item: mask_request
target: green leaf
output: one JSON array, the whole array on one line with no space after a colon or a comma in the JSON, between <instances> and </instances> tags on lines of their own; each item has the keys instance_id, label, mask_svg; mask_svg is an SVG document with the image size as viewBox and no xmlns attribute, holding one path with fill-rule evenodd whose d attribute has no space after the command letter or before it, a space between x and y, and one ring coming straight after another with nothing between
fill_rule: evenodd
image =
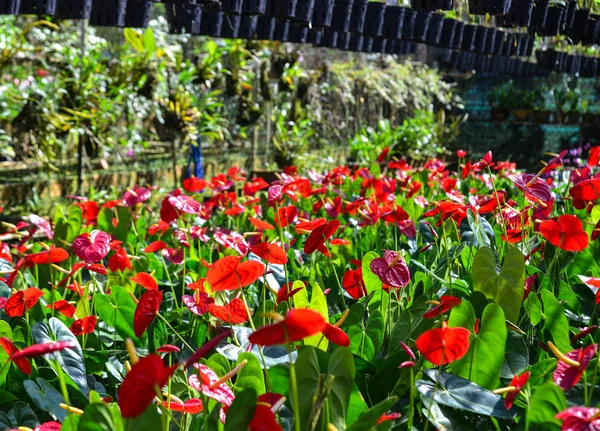
<instances>
[{"instance_id":1,"label":"green leaf","mask_svg":"<svg viewBox=\"0 0 600 431\"><path fill-rule=\"evenodd\" d=\"M229 431L246 430L248 427L254 416L258 399L258 395L254 389L248 388L243 391L236 396L232 404L229 408L227 414L227 420L225 424L224 431Z\"/></svg>"},{"instance_id":2,"label":"green leaf","mask_svg":"<svg viewBox=\"0 0 600 431\"><path fill-rule=\"evenodd\" d=\"M438 386L428 381L419 380L416 383L417 390L423 395L434 400L437 403L461 410L469 411L478 414L507 419L514 417L514 413L509 412L505 407L502 397L472 382L457 376L438 370L428 369L423 372L431 379L438 383Z\"/></svg>"},{"instance_id":3,"label":"green leaf","mask_svg":"<svg viewBox=\"0 0 600 431\"><path fill-rule=\"evenodd\" d=\"M100 230L110 233L114 230L112 223L114 217L114 213L112 209L107 207L104 207L99 211L97 219L97 225Z\"/></svg>"},{"instance_id":4,"label":"green leaf","mask_svg":"<svg viewBox=\"0 0 600 431\"><path fill-rule=\"evenodd\" d=\"M315 347L310 346L306 346L299 351L295 365L295 369L297 381L298 400L298 404L300 411L301 429L308 429L308 424L311 419L311 413L319 387L320 374L320 369ZM292 400L292 407L294 404L294 394L290 387L289 393Z\"/></svg>"},{"instance_id":5,"label":"green leaf","mask_svg":"<svg viewBox=\"0 0 600 431\"><path fill-rule=\"evenodd\" d=\"M371 341L373 345L374 350L372 355L366 357L367 360L373 360L376 354L380 349L383 342L384 330L384 316L378 309L372 312L370 317L367 323L366 332L365 330L366 335Z\"/></svg>"},{"instance_id":6,"label":"green leaf","mask_svg":"<svg viewBox=\"0 0 600 431\"><path fill-rule=\"evenodd\" d=\"M89 392L86 376L85 364L81 347L77 339L66 325L56 317L51 317L47 326L44 322L38 322L33 325L32 332L35 343L70 342L74 343L75 347L64 349L49 355L50 357L57 361L62 370L79 388L86 397Z\"/></svg>"},{"instance_id":7,"label":"green leaf","mask_svg":"<svg viewBox=\"0 0 600 431\"><path fill-rule=\"evenodd\" d=\"M37 417L32 409L26 404L24 402L18 401L14 407L14 414L16 423L20 426L28 427L32 429L36 427L40 424Z\"/></svg>"},{"instance_id":8,"label":"green leaf","mask_svg":"<svg viewBox=\"0 0 600 431\"><path fill-rule=\"evenodd\" d=\"M488 299L492 300L503 308L506 319L512 322L517 322L519 317L524 292L525 270L525 261L523 255L515 248L510 248L505 257L503 265L499 273L496 268L496 258L494 253L489 247L485 246L480 248L476 253L473 264L472 276L474 289L483 293Z\"/></svg>"},{"instance_id":9,"label":"green leaf","mask_svg":"<svg viewBox=\"0 0 600 431\"><path fill-rule=\"evenodd\" d=\"M136 30L127 27L124 31L124 36L127 41L133 49L143 54L145 51L144 42L143 44L142 38L137 32Z\"/></svg>"},{"instance_id":10,"label":"green leaf","mask_svg":"<svg viewBox=\"0 0 600 431\"><path fill-rule=\"evenodd\" d=\"M507 333L507 338L504 361L501 371L501 377L507 379L511 379L515 376L520 374L528 367L529 354L526 342L520 334L511 331Z\"/></svg>"},{"instance_id":11,"label":"green leaf","mask_svg":"<svg viewBox=\"0 0 600 431\"><path fill-rule=\"evenodd\" d=\"M368 410L368 407L356 383L353 383L352 391L350 397L349 405L346 416L346 424L349 425L353 424L358 418L361 414Z\"/></svg>"},{"instance_id":12,"label":"green leaf","mask_svg":"<svg viewBox=\"0 0 600 431\"><path fill-rule=\"evenodd\" d=\"M346 424L346 415L349 410L350 400L353 389L355 376L355 366L352 353L349 348L340 347L335 350L329 359L328 368L328 376L334 376L334 380L328 398L329 401L328 406L331 413L329 416L330 422L339 430L343 429Z\"/></svg>"},{"instance_id":13,"label":"green leaf","mask_svg":"<svg viewBox=\"0 0 600 431\"><path fill-rule=\"evenodd\" d=\"M361 414L357 420L350 426L345 431L364 431L373 430L377 424L378 420L383 414L388 412L397 399L396 397L391 397L377 404L367 411Z\"/></svg>"},{"instance_id":14,"label":"green leaf","mask_svg":"<svg viewBox=\"0 0 600 431\"><path fill-rule=\"evenodd\" d=\"M95 404L90 404L84 409L84 413L80 418L77 431L116 431L117 429L113 421L112 415L109 408L104 403L93 403Z\"/></svg>"},{"instance_id":15,"label":"green leaf","mask_svg":"<svg viewBox=\"0 0 600 431\"><path fill-rule=\"evenodd\" d=\"M543 306L544 324L544 330L549 331L552 336L553 341L560 351L565 353L573 350L570 344L569 331L569 324L563 307L551 292L547 290L542 290L541 294Z\"/></svg>"},{"instance_id":16,"label":"green leaf","mask_svg":"<svg viewBox=\"0 0 600 431\"><path fill-rule=\"evenodd\" d=\"M504 360L504 356L507 334L505 318L501 307L495 304L489 304L484 310L478 334L472 334L470 338L470 346L466 355L453 363L453 370L456 374L469 380L487 389L494 389L498 387L500 373ZM466 304L467 309L471 304L467 301L463 300L460 305ZM470 331L472 327L467 327Z\"/></svg>"},{"instance_id":17,"label":"green leaf","mask_svg":"<svg viewBox=\"0 0 600 431\"><path fill-rule=\"evenodd\" d=\"M326 299L321 288L317 283L313 283L312 288L311 300L310 301L309 308L320 313L324 317L327 322L329 322L329 313ZM320 333L304 339L304 345L318 346L322 350L327 351L329 343L327 339L325 339Z\"/></svg>"},{"instance_id":18,"label":"green leaf","mask_svg":"<svg viewBox=\"0 0 600 431\"><path fill-rule=\"evenodd\" d=\"M369 293L382 289L383 284L379 277L371 271L370 265L372 260L379 257L377 253L373 251L369 251L363 258L362 263L362 274L366 289L368 294Z\"/></svg>"},{"instance_id":19,"label":"green leaf","mask_svg":"<svg viewBox=\"0 0 600 431\"><path fill-rule=\"evenodd\" d=\"M163 422L161 417L155 405L151 405L143 414L133 419L125 419L124 421L125 431L163 431Z\"/></svg>"},{"instance_id":20,"label":"green leaf","mask_svg":"<svg viewBox=\"0 0 600 431\"><path fill-rule=\"evenodd\" d=\"M565 394L557 385L552 382L549 382L537 388L533 394L531 401L531 407L529 413L529 419L532 423L539 424L557 424L561 423L554 417L557 413L566 409L567 405Z\"/></svg>"},{"instance_id":21,"label":"green leaf","mask_svg":"<svg viewBox=\"0 0 600 431\"><path fill-rule=\"evenodd\" d=\"M259 382L255 387L257 394L260 395L264 394L266 390L263 371L260 363L256 356L248 352L243 352L239 354L236 365L238 365L244 360L248 361L245 367L243 367L237 376L234 390L245 385L244 380L251 379L253 383Z\"/></svg>"},{"instance_id":22,"label":"green leaf","mask_svg":"<svg viewBox=\"0 0 600 431\"><path fill-rule=\"evenodd\" d=\"M136 344L140 344L139 340L135 335L133 328L134 315L136 306L133 300L127 291L123 288L119 286L111 286L111 295L99 294L95 294L95 305L100 319L116 329L117 333L124 338L131 338Z\"/></svg>"},{"instance_id":23,"label":"green leaf","mask_svg":"<svg viewBox=\"0 0 600 431\"><path fill-rule=\"evenodd\" d=\"M24 381L23 385L26 391L38 409L52 413L61 423L67 416L67 412L60 407L60 404L65 402L63 395L42 378L38 377L35 382L29 379Z\"/></svg>"}]
</instances>

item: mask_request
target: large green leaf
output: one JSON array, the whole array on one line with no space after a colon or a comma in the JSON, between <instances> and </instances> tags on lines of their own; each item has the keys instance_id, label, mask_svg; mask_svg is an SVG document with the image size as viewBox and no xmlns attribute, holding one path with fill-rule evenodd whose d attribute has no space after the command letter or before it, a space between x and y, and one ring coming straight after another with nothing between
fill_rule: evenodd
<instances>
[{"instance_id":1,"label":"large green leaf","mask_svg":"<svg viewBox=\"0 0 600 431\"><path fill-rule=\"evenodd\" d=\"M311 418L311 413L315 399L319 389L320 369L316 351L312 346L305 346L299 353L295 365L295 369L297 382L298 396L298 403L300 411L301 425L301 429L308 429L308 425ZM289 394L292 399L292 407L294 394L290 386Z\"/></svg>"},{"instance_id":2,"label":"large green leaf","mask_svg":"<svg viewBox=\"0 0 600 431\"><path fill-rule=\"evenodd\" d=\"M242 387L246 388L250 386L254 387L258 395L263 395L266 391L263 371L260 362L254 354L247 352L243 352L239 354L237 361L237 365L244 360L248 361L245 367L237 375L234 391ZM251 384L245 382L247 379Z\"/></svg>"},{"instance_id":3,"label":"large green leaf","mask_svg":"<svg viewBox=\"0 0 600 431\"><path fill-rule=\"evenodd\" d=\"M38 419L33 410L26 404L24 402L18 401L14 407L14 415L16 423L20 426L28 427L32 429L36 427L40 424Z\"/></svg>"},{"instance_id":4,"label":"large green leaf","mask_svg":"<svg viewBox=\"0 0 600 431\"><path fill-rule=\"evenodd\" d=\"M128 419L124 420L124 425L125 431L163 431L163 423L162 418L157 409L155 405L151 405L143 414L133 419Z\"/></svg>"},{"instance_id":5,"label":"large green leaf","mask_svg":"<svg viewBox=\"0 0 600 431\"><path fill-rule=\"evenodd\" d=\"M124 338L131 338L139 345L139 340L135 335L133 328L134 315L136 306L133 300L127 291L123 288L119 286L111 286L111 295L99 294L95 294L95 305L100 319L116 329L117 333Z\"/></svg>"},{"instance_id":6,"label":"large green leaf","mask_svg":"<svg viewBox=\"0 0 600 431\"><path fill-rule=\"evenodd\" d=\"M537 388L533 394L531 401L531 406L529 414L529 419L532 423L543 424L549 428L554 424L559 424L559 421L554 417L557 413L567 408L567 404L565 394L557 385L552 382L549 382Z\"/></svg>"},{"instance_id":7,"label":"large green leaf","mask_svg":"<svg viewBox=\"0 0 600 431\"><path fill-rule=\"evenodd\" d=\"M466 355L453 363L453 371L460 376L468 379L487 389L495 389L498 385L500 373L504 362L504 356L507 334L505 319L503 311L498 305L491 303L484 310L478 334L472 334L470 338L470 346ZM460 312L470 308L467 315L474 316L471 304L464 299L460 306L452 310L453 315L456 310ZM466 328L471 330L471 326Z\"/></svg>"},{"instance_id":8,"label":"large green leaf","mask_svg":"<svg viewBox=\"0 0 600 431\"><path fill-rule=\"evenodd\" d=\"M345 430L348 431L366 431L373 430L377 424L379 419L383 414L388 412L397 399L396 397L391 397L377 404L367 411L361 414L357 420Z\"/></svg>"},{"instance_id":9,"label":"large green leaf","mask_svg":"<svg viewBox=\"0 0 600 431\"><path fill-rule=\"evenodd\" d=\"M309 308L320 313L324 317L327 322L329 322L329 313L326 299L321 288L317 283L313 283L312 288L312 293ZM327 351L329 343L320 333L309 337L304 340L305 345L319 346L320 349Z\"/></svg>"},{"instance_id":10,"label":"large green leaf","mask_svg":"<svg viewBox=\"0 0 600 431\"><path fill-rule=\"evenodd\" d=\"M117 427L114 423L112 415L109 407L102 403L93 403L95 404L90 404L86 407L82 416L80 417L77 431L117 431Z\"/></svg>"},{"instance_id":11,"label":"large green leaf","mask_svg":"<svg viewBox=\"0 0 600 431\"><path fill-rule=\"evenodd\" d=\"M352 352L347 348L337 348L330 357L327 370L328 376L333 376L334 380L328 398L329 401L328 406L330 410L329 420L333 423L338 430L342 430L346 425L346 417L350 403L355 377L355 366Z\"/></svg>"},{"instance_id":12,"label":"large green leaf","mask_svg":"<svg viewBox=\"0 0 600 431\"><path fill-rule=\"evenodd\" d=\"M501 372L501 378L511 379L522 372L527 368L529 360L529 354L526 342L520 334L512 331L508 333L507 338L504 361Z\"/></svg>"},{"instance_id":13,"label":"large green leaf","mask_svg":"<svg viewBox=\"0 0 600 431\"><path fill-rule=\"evenodd\" d=\"M71 378L81 391L86 397L89 392L86 376L85 364L81 347L77 339L66 325L57 318L51 317L49 321L48 325L42 322L35 323L32 329L33 337L36 343L67 342L74 343L74 347L64 349L50 355L50 357L56 360L64 373Z\"/></svg>"},{"instance_id":14,"label":"large green leaf","mask_svg":"<svg viewBox=\"0 0 600 431\"><path fill-rule=\"evenodd\" d=\"M373 251L369 251L363 258L362 263L362 273L363 279L367 292L370 293L382 289L383 284L380 278L375 274L371 270L370 265L372 260L379 257L377 253Z\"/></svg>"},{"instance_id":15,"label":"large green leaf","mask_svg":"<svg viewBox=\"0 0 600 431\"><path fill-rule=\"evenodd\" d=\"M60 404L65 402L63 395L42 378L38 377L35 382L29 379L24 381L23 385L26 391L38 409L52 413L60 422L63 422L67 415L66 411L60 407Z\"/></svg>"},{"instance_id":16,"label":"large green leaf","mask_svg":"<svg viewBox=\"0 0 600 431\"><path fill-rule=\"evenodd\" d=\"M225 424L224 431L229 431L246 430L248 427L254 416L258 399L258 396L256 392L253 388L248 388L238 394L229 408L227 414L227 420Z\"/></svg>"},{"instance_id":17,"label":"large green leaf","mask_svg":"<svg viewBox=\"0 0 600 431\"><path fill-rule=\"evenodd\" d=\"M515 414L508 411L505 407L502 397L472 382L457 376L442 371L429 369L424 371L427 376L439 384L437 385L428 381L419 380L416 383L417 390L423 395L436 401L437 403L461 410L465 410L478 414L495 417L508 419L513 418Z\"/></svg>"},{"instance_id":18,"label":"large green leaf","mask_svg":"<svg viewBox=\"0 0 600 431\"><path fill-rule=\"evenodd\" d=\"M541 295L543 305L544 329L550 332L554 343L558 348L560 350L565 353L572 350L569 337L569 326L567 317L566 317L564 308L550 291L546 290L542 290Z\"/></svg>"},{"instance_id":19,"label":"large green leaf","mask_svg":"<svg viewBox=\"0 0 600 431\"><path fill-rule=\"evenodd\" d=\"M494 301L503 308L506 319L512 322L517 322L519 317L524 292L525 270L525 261L523 255L515 248L510 248L506 254L501 270L498 272L496 268L496 258L494 253L489 247L485 246L478 249L474 259L472 272L473 286L476 291L480 291L489 299Z\"/></svg>"}]
</instances>

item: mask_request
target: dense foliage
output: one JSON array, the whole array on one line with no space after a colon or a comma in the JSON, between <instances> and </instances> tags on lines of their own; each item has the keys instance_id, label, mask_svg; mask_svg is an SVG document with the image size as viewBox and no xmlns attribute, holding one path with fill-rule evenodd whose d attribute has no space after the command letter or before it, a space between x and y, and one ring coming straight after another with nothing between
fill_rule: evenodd
<instances>
[{"instance_id":1,"label":"dense foliage","mask_svg":"<svg viewBox=\"0 0 600 431\"><path fill-rule=\"evenodd\" d=\"M180 191L134 187L112 200L97 202L80 196L71 207L59 207L51 221L33 215L12 228L9 235L19 241L0 245L0 364L0 428L29 428L75 430L200 430L428 429L585 430L598 427L597 295L600 279L598 236L600 184L597 176L599 148L591 148L586 167L570 170L562 166L563 153L551 159L537 175L518 173L510 162L493 161L492 154L473 162L460 150L457 173L435 158L414 169L387 147L368 168L336 167L327 172L288 170L272 185L233 168L209 181L188 178Z\"/></svg>"}]
</instances>

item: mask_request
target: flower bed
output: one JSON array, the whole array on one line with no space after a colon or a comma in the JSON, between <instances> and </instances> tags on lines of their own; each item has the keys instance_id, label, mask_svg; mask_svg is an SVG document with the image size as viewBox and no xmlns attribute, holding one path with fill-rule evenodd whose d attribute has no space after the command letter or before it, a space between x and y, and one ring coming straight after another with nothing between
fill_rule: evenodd
<instances>
[{"instance_id":1,"label":"flower bed","mask_svg":"<svg viewBox=\"0 0 600 431\"><path fill-rule=\"evenodd\" d=\"M515 172L513 163L493 161L491 152L473 162L460 150L457 173L435 159L415 169L386 149L369 169L337 167L325 173L287 169L275 184L248 178L237 167L208 181L191 177L180 190L167 191L137 186L113 200L96 201L80 197L68 208L58 208L51 221L34 215L10 228L1 238L17 238L18 242L0 243L0 428L42 430L111 430L223 429L227 430L406 429L595 429L600 426L597 407L597 294L600 283L598 237L600 177L595 177L600 147L594 147L584 169L567 170L558 154L536 175Z\"/></svg>"}]
</instances>

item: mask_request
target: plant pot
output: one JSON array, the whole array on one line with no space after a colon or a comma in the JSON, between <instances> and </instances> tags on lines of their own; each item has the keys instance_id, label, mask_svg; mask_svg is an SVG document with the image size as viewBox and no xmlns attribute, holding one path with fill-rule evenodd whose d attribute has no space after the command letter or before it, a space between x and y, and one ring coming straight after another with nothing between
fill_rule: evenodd
<instances>
[{"instance_id":1,"label":"plant pot","mask_svg":"<svg viewBox=\"0 0 600 431\"><path fill-rule=\"evenodd\" d=\"M321 46L327 47L330 48L337 48L338 40L338 32L334 31L330 29L324 29L323 34L321 41Z\"/></svg>"},{"instance_id":2,"label":"plant pot","mask_svg":"<svg viewBox=\"0 0 600 431\"><path fill-rule=\"evenodd\" d=\"M414 34L414 40L422 42L426 40L427 34L428 29L432 14L427 11L422 11L420 12L416 12L416 16L414 28L415 29Z\"/></svg>"},{"instance_id":3,"label":"plant pot","mask_svg":"<svg viewBox=\"0 0 600 431\"><path fill-rule=\"evenodd\" d=\"M492 108L490 112L491 119L494 121L505 121L507 120L509 115L509 111L504 109Z\"/></svg>"},{"instance_id":4,"label":"plant pot","mask_svg":"<svg viewBox=\"0 0 600 431\"><path fill-rule=\"evenodd\" d=\"M254 39L256 36L257 27L258 23L258 16L254 15L252 16L248 15L246 16L242 16L239 25L238 38L243 39Z\"/></svg>"},{"instance_id":5,"label":"plant pot","mask_svg":"<svg viewBox=\"0 0 600 431\"><path fill-rule=\"evenodd\" d=\"M366 18L367 9L369 2L368 0L354 0L353 2L349 28L348 31L352 33L358 34L362 34L364 29Z\"/></svg>"},{"instance_id":6,"label":"plant pot","mask_svg":"<svg viewBox=\"0 0 600 431\"><path fill-rule=\"evenodd\" d=\"M469 13L477 15L484 15L488 14L493 15L506 15L509 11L511 0L469 0Z\"/></svg>"},{"instance_id":7,"label":"plant pot","mask_svg":"<svg viewBox=\"0 0 600 431\"><path fill-rule=\"evenodd\" d=\"M241 15L233 15L225 13L223 18L223 22L222 26L221 35L223 38L234 39L239 37L239 32L241 19Z\"/></svg>"},{"instance_id":8,"label":"plant pot","mask_svg":"<svg viewBox=\"0 0 600 431\"><path fill-rule=\"evenodd\" d=\"M413 40L414 38L415 32L416 12L411 9L406 8L403 18L402 33L402 39L407 40Z\"/></svg>"},{"instance_id":9,"label":"plant pot","mask_svg":"<svg viewBox=\"0 0 600 431\"><path fill-rule=\"evenodd\" d=\"M338 33L337 40L337 48L343 50L349 50L350 44L350 36L351 34L347 32L343 33Z\"/></svg>"},{"instance_id":10,"label":"plant pot","mask_svg":"<svg viewBox=\"0 0 600 431\"><path fill-rule=\"evenodd\" d=\"M402 35L402 31L404 16L406 8L398 6L387 6L385 11L383 27L382 28L382 37L389 39L399 39Z\"/></svg>"},{"instance_id":11,"label":"plant pot","mask_svg":"<svg viewBox=\"0 0 600 431\"><path fill-rule=\"evenodd\" d=\"M535 37L531 36L528 36L527 39L527 43L525 49L525 55L526 57L530 57L532 55L535 43Z\"/></svg>"},{"instance_id":12,"label":"plant pot","mask_svg":"<svg viewBox=\"0 0 600 431\"><path fill-rule=\"evenodd\" d=\"M454 35L452 40L451 47L454 49L460 49L462 45L463 35L465 24L460 21L456 21L456 26L454 31Z\"/></svg>"},{"instance_id":13,"label":"plant pot","mask_svg":"<svg viewBox=\"0 0 600 431\"><path fill-rule=\"evenodd\" d=\"M199 29L198 34L207 36L216 37L221 37L224 18L225 14L221 11L207 10L203 10Z\"/></svg>"},{"instance_id":14,"label":"plant pot","mask_svg":"<svg viewBox=\"0 0 600 431\"><path fill-rule=\"evenodd\" d=\"M333 12L333 17L331 21L331 30L338 32L348 32L349 30L350 22L352 14L352 7L355 0L335 0Z\"/></svg>"},{"instance_id":15,"label":"plant pot","mask_svg":"<svg viewBox=\"0 0 600 431\"><path fill-rule=\"evenodd\" d=\"M560 28L560 34L568 34L573 26L575 14L577 10L577 4L576 0L569 0L565 10Z\"/></svg>"},{"instance_id":16,"label":"plant pot","mask_svg":"<svg viewBox=\"0 0 600 431\"><path fill-rule=\"evenodd\" d=\"M427 43L437 45L440 41L444 19L444 15L436 13L432 13L430 19L427 32L426 41Z\"/></svg>"},{"instance_id":17,"label":"plant pot","mask_svg":"<svg viewBox=\"0 0 600 431\"><path fill-rule=\"evenodd\" d=\"M580 121L581 117L579 113L575 112L568 112L570 113L563 114L563 116L562 120L564 124L578 124Z\"/></svg>"},{"instance_id":18,"label":"plant pot","mask_svg":"<svg viewBox=\"0 0 600 431\"><path fill-rule=\"evenodd\" d=\"M540 68L552 71L562 71L565 67L565 62L566 54L563 52L557 51L553 49L549 49L545 51L536 51L536 56L538 64Z\"/></svg>"},{"instance_id":19,"label":"plant pot","mask_svg":"<svg viewBox=\"0 0 600 431\"><path fill-rule=\"evenodd\" d=\"M387 39L380 37L376 37L378 38L373 38L372 47L372 52L377 53L385 53L387 49L388 39Z\"/></svg>"},{"instance_id":20,"label":"plant pot","mask_svg":"<svg viewBox=\"0 0 600 431\"><path fill-rule=\"evenodd\" d=\"M366 53L371 53L372 51L373 46L374 38L369 36L363 36L363 42L362 47L360 51Z\"/></svg>"},{"instance_id":21,"label":"plant pot","mask_svg":"<svg viewBox=\"0 0 600 431\"><path fill-rule=\"evenodd\" d=\"M321 30L314 30L310 29L307 34L306 43L312 44L316 46L318 46L321 44L323 33Z\"/></svg>"},{"instance_id":22,"label":"plant pot","mask_svg":"<svg viewBox=\"0 0 600 431\"><path fill-rule=\"evenodd\" d=\"M581 119L583 124L588 124L586 125L594 124L596 121L597 117L595 114L591 113L585 113L581 115Z\"/></svg>"},{"instance_id":23,"label":"plant pot","mask_svg":"<svg viewBox=\"0 0 600 431\"><path fill-rule=\"evenodd\" d=\"M124 27L125 23L127 0L94 0L90 16L89 23L90 25L98 27Z\"/></svg>"},{"instance_id":24,"label":"plant pot","mask_svg":"<svg viewBox=\"0 0 600 431\"><path fill-rule=\"evenodd\" d=\"M296 9L295 14L294 21L301 23L306 23L304 24L310 23L313 16L315 0L297 0Z\"/></svg>"},{"instance_id":25,"label":"plant pot","mask_svg":"<svg viewBox=\"0 0 600 431\"><path fill-rule=\"evenodd\" d=\"M57 0L55 14L56 17L62 19L73 19L71 20L89 19L91 11L92 5L92 0Z\"/></svg>"},{"instance_id":26,"label":"plant pot","mask_svg":"<svg viewBox=\"0 0 600 431\"><path fill-rule=\"evenodd\" d=\"M501 55L507 57L511 55L514 47L514 34L512 33L507 33L503 45Z\"/></svg>"},{"instance_id":27,"label":"plant pot","mask_svg":"<svg viewBox=\"0 0 600 431\"><path fill-rule=\"evenodd\" d=\"M151 11L153 3L152 1L140 0L128 0L127 2L125 20L125 27L130 28L147 28L151 17Z\"/></svg>"},{"instance_id":28,"label":"plant pot","mask_svg":"<svg viewBox=\"0 0 600 431\"><path fill-rule=\"evenodd\" d=\"M575 11L573 20L573 24L571 28L568 32L569 36L572 40L575 45L581 42L586 33L588 21L590 16L590 13L589 9L580 9Z\"/></svg>"},{"instance_id":29,"label":"plant pot","mask_svg":"<svg viewBox=\"0 0 600 431\"><path fill-rule=\"evenodd\" d=\"M221 10L227 14L232 15L234 15L241 14L243 9L243 0L221 0L220 10Z\"/></svg>"},{"instance_id":30,"label":"plant pot","mask_svg":"<svg viewBox=\"0 0 600 431\"><path fill-rule=\"evenodd\" d=\"M598 70L598 60L594 58L590 57L582 57L582 64L580 70L580 75L586 77L596 77Z\"/></svg>"},{"instance_id":31,"label":"plant pot","mask_svg":"<svg viewBox=\"0 0 600 431\"><path fill-rule=\"evenodd\" d=\"M267 1L265 0L243 0L242 7L242 14L247 15L260 15L265 14L266 10Z\"/></svg>"},{"instance_id":32,"label":"plant pot","mask_svg":"<svg viewBox=\"0 0 600 431\"><path fill-rule=\"evenodd\" d=\"M442 25L441 33L440 34L439 45L443 47L450 48L453 46L454 36L456 28L457 22L455 19L448 18L444 18Z\"/></svg>"},{"instance_id":33,"label":"plant pot","mask_svg":"<svg viewBox=\"0 0 600 431\"><path fill-rule=\"evenodd\" d=\"M311 21L313 28L323 28L331 26L334 8L334 0L315 0L313 9L313 13Z\"/></svg>"},{"instance_id":34,"label":"plant pot","mask_svg":"<svg viewBox=\"0 0 600 431\"><path fill-rule=\"evenodd\" d=\"M0 15L17 15L20 13L21 5L21 0L0 0Z\"/></svg>"},{"instance_id":35,"label":"plant pot","mask_svg":"<svg viewBox=\"0 0 600 431\"><path fill-rule=\"evenodd\" d=\"M21 0L20 11L19 13L22 15L54 15L56 7L56 0Z\"/></svg>"},{"instance_id":36,"label":"plant pot","mask_svg":"<svg viewBox=\"0 0 600 431\"><path fill-rule=\"evenodd\" d=\"M588 19L585 33L582 38L581 41L582 44L587 46L595 44L599 32L600 26L600 21L597 19L595 14L590 14Z\"/></svg>"},{"instance_id":37,"label":"plant pot","mask_svg":"<svg viewBox=\"0 0 600 431\"><path fill-rule=\"evenodd\" d=\"M581 61L581 55L567 55L566 59L566 63L565 72L569 74L578 74L580 69Z\"/></svg>"},{"instance_id":38,"label":"plant pot","mask_svg":"<svg viewBox=\"0 0 600 431\"><path fill-rule=\"evenodd\" d=\"M267 15L282 19L292 19L295 17L295 13L297 5L297 0L267 0L267 4L266 13Z\"/></svg>"},{"instance_id":39,"label":"plant pot","mask_svg":"<svg viewBox=\"0 0 600 431\"><path fill-rule=\"evenodd\" d=\"M463 35L461 47L462 51L472 51L475 46L475 38L477 31L478 26L470 24L465 24L463 30Z\"/></svg>"},{"instance_id":40,"label":"plant pot","mask_svg":"<svg viewBox=\"0 0 600 431\"><path fill-rule=\"evenodd\" d=\"M393 39L388 39L387 42L385 52L387 54L391 54L389 55L395 54L396 42L399 40Z\"/></svg>"},{"instance_id":41,"label":"plant pot","mask_svg":"<svg viewBox=\"0 0 600 431\"><path fill-rule=\"evenodd\" d=\"M488 54L490 54L494 53L495 43L497 31L495 28L489 28L487 34L484 52Z\"/></svg>"},{"instance_id":42,"label":"plant pot","mask_svg":"<svg viewBox=\"0 0 600 431\"><path fill-rule=\"evenodd\" d=\"M508 13L503 16L497 17L497 23L501 26L511 27L520 26L525 27L529 26L532 14L534 4L534 0L515 0L511 2L511 6Z\"/></svg>"},{"instance_id":43,"label":"plant pot","mask_svg":"<svg viewBox=\"0 0 600 431\"><path fill-rule=\"evenodd\" d=\"M200 6L196 4L177 4L166 4L165 8L167 15L167 19L169 26L169 33L174 34L188 33L195 34L200 31L201 11Z\"/></svg>"},{"instance_id":44,"label":"plant pot","mask_svg":"<svg viewBox=\"0 0 600 431\"><path fill-rule=\"evenodd\" d=\"M516 53L515 51L514 55L521 57L522 56L526 56L527 51L528 47L529 36L525 33L521 33L517 35Z\"/></svg>"},{"instance_id":45,"label":"plant pot","mask_svg":"<svg viewBox=\"0 0 600 431\"><path fill-rule=\"evenodd\" d=\"M289 34L290 22L288 21L282 21L276 20L275 24L274 39L272 40L279 40L277 41L287 42L289 39Z\"/></svg>"},{"instance_id":46,"label":"plant pot","mask_svg":"<svg viewBox=\"0 0 600 431\"><path fill-rule=\"evenodd\" d=\"M535 122L541 124L546 124L550 123L551 112L547 111L534 111L533 113L533 117Z\"/></svg>"},{"instance_id":47,"label":"plant pot","mask_svg":"<svg viewBox=\"0 0 600 431\"><path fill-rule=\"evenodd\" d=\"M529 120L531 116L531 110L527 109L513 109L512 112L513 116L515 120L523 122ZM512 72L514 68L514 64L513 62L513 67L510 68L509 73L513 73Z\"/></svg>"},{"instance_id":48,"label":"plant pot","mask_svg":"<svg viewBox=\"0 0 600 431\"><path fill-rule=\"evenodd\" d=\"M499 56L502 55L502 51L504 43L506 37L506 33L504 31L500 30L496 30L494 41L494 44L492 49L492 53Z\"/></svg>"},{"instance_id":49,"label":"plant pot","mask_svg":"<svg viewBox=\"0 0 600 431\"><path fill-rule=\"evenodd\" d=\"M378 37L382 36L382 33L385 15L386 7L386 3L378 2L368 2L367 10L363 32L366 35L372 37Z\"/></svg>"},{"instance_id":50,"label":"plant pot","mask_svg":"<svg viewBox=\"0 0 600 431\"><path fill-rule=\"evenodd\" d=\"M477 26L475 40L474 39L475 50L476 52L483 53L485 50L488 31L488 28L483 26Z\"/></svg>"},{"instance_id":51,"label":"plant pot","mask_svg":"<svg viewBox=\"0 0 600 431\"><path fill-rule=\"evenodd\" d=\"M544 25L536 28L536 33L541 36L554 36L558 35L563 15L565 11L565 7L561 5L551 5L548 9L546 20Z\"/></svg>"},{"instance_id":52,"label":"plant pot","mask_svg":"<svg viewBox=\"0 0 600 431\"><path fill-rule=\"evenodd\" d=\"M416 11L429 11L446 10L450 10L453 8L454 2L453 0L411 0L411 8Z\"/></svg>"},{"instance_id":53,"label":"plant pot","mask_svg":"<svg viewBox=\"0 0 600 431\"><path fill-rule=\"evenodd\" d=\"M536 0L533 7L529 27L531 29L542 28L545 24L549 4L549 0Z\"/></svg>"},{"instance_id":54,"label":"plant pot","mask_svg":"<svg viewBox=\"0 0 600 431\"><path fill-rule=\"evenodd\" d=\"M288 41L294 43L303 44L307 43L308 31L310 30L306 27L295 25L290 25L289 30Z\"/></svg>"},{"instance_id":55,"label":"plant pot","mask_svg":"<svg viewBox=\"0 0 600 431\"><path fill-rule=\"evenodd\" d=\"M355 52L361 52L363 47L364 40L364 36L359 34L357 34L349 33L349 44L347 49L350 51Z\"/></svg>"}]
</instances>

